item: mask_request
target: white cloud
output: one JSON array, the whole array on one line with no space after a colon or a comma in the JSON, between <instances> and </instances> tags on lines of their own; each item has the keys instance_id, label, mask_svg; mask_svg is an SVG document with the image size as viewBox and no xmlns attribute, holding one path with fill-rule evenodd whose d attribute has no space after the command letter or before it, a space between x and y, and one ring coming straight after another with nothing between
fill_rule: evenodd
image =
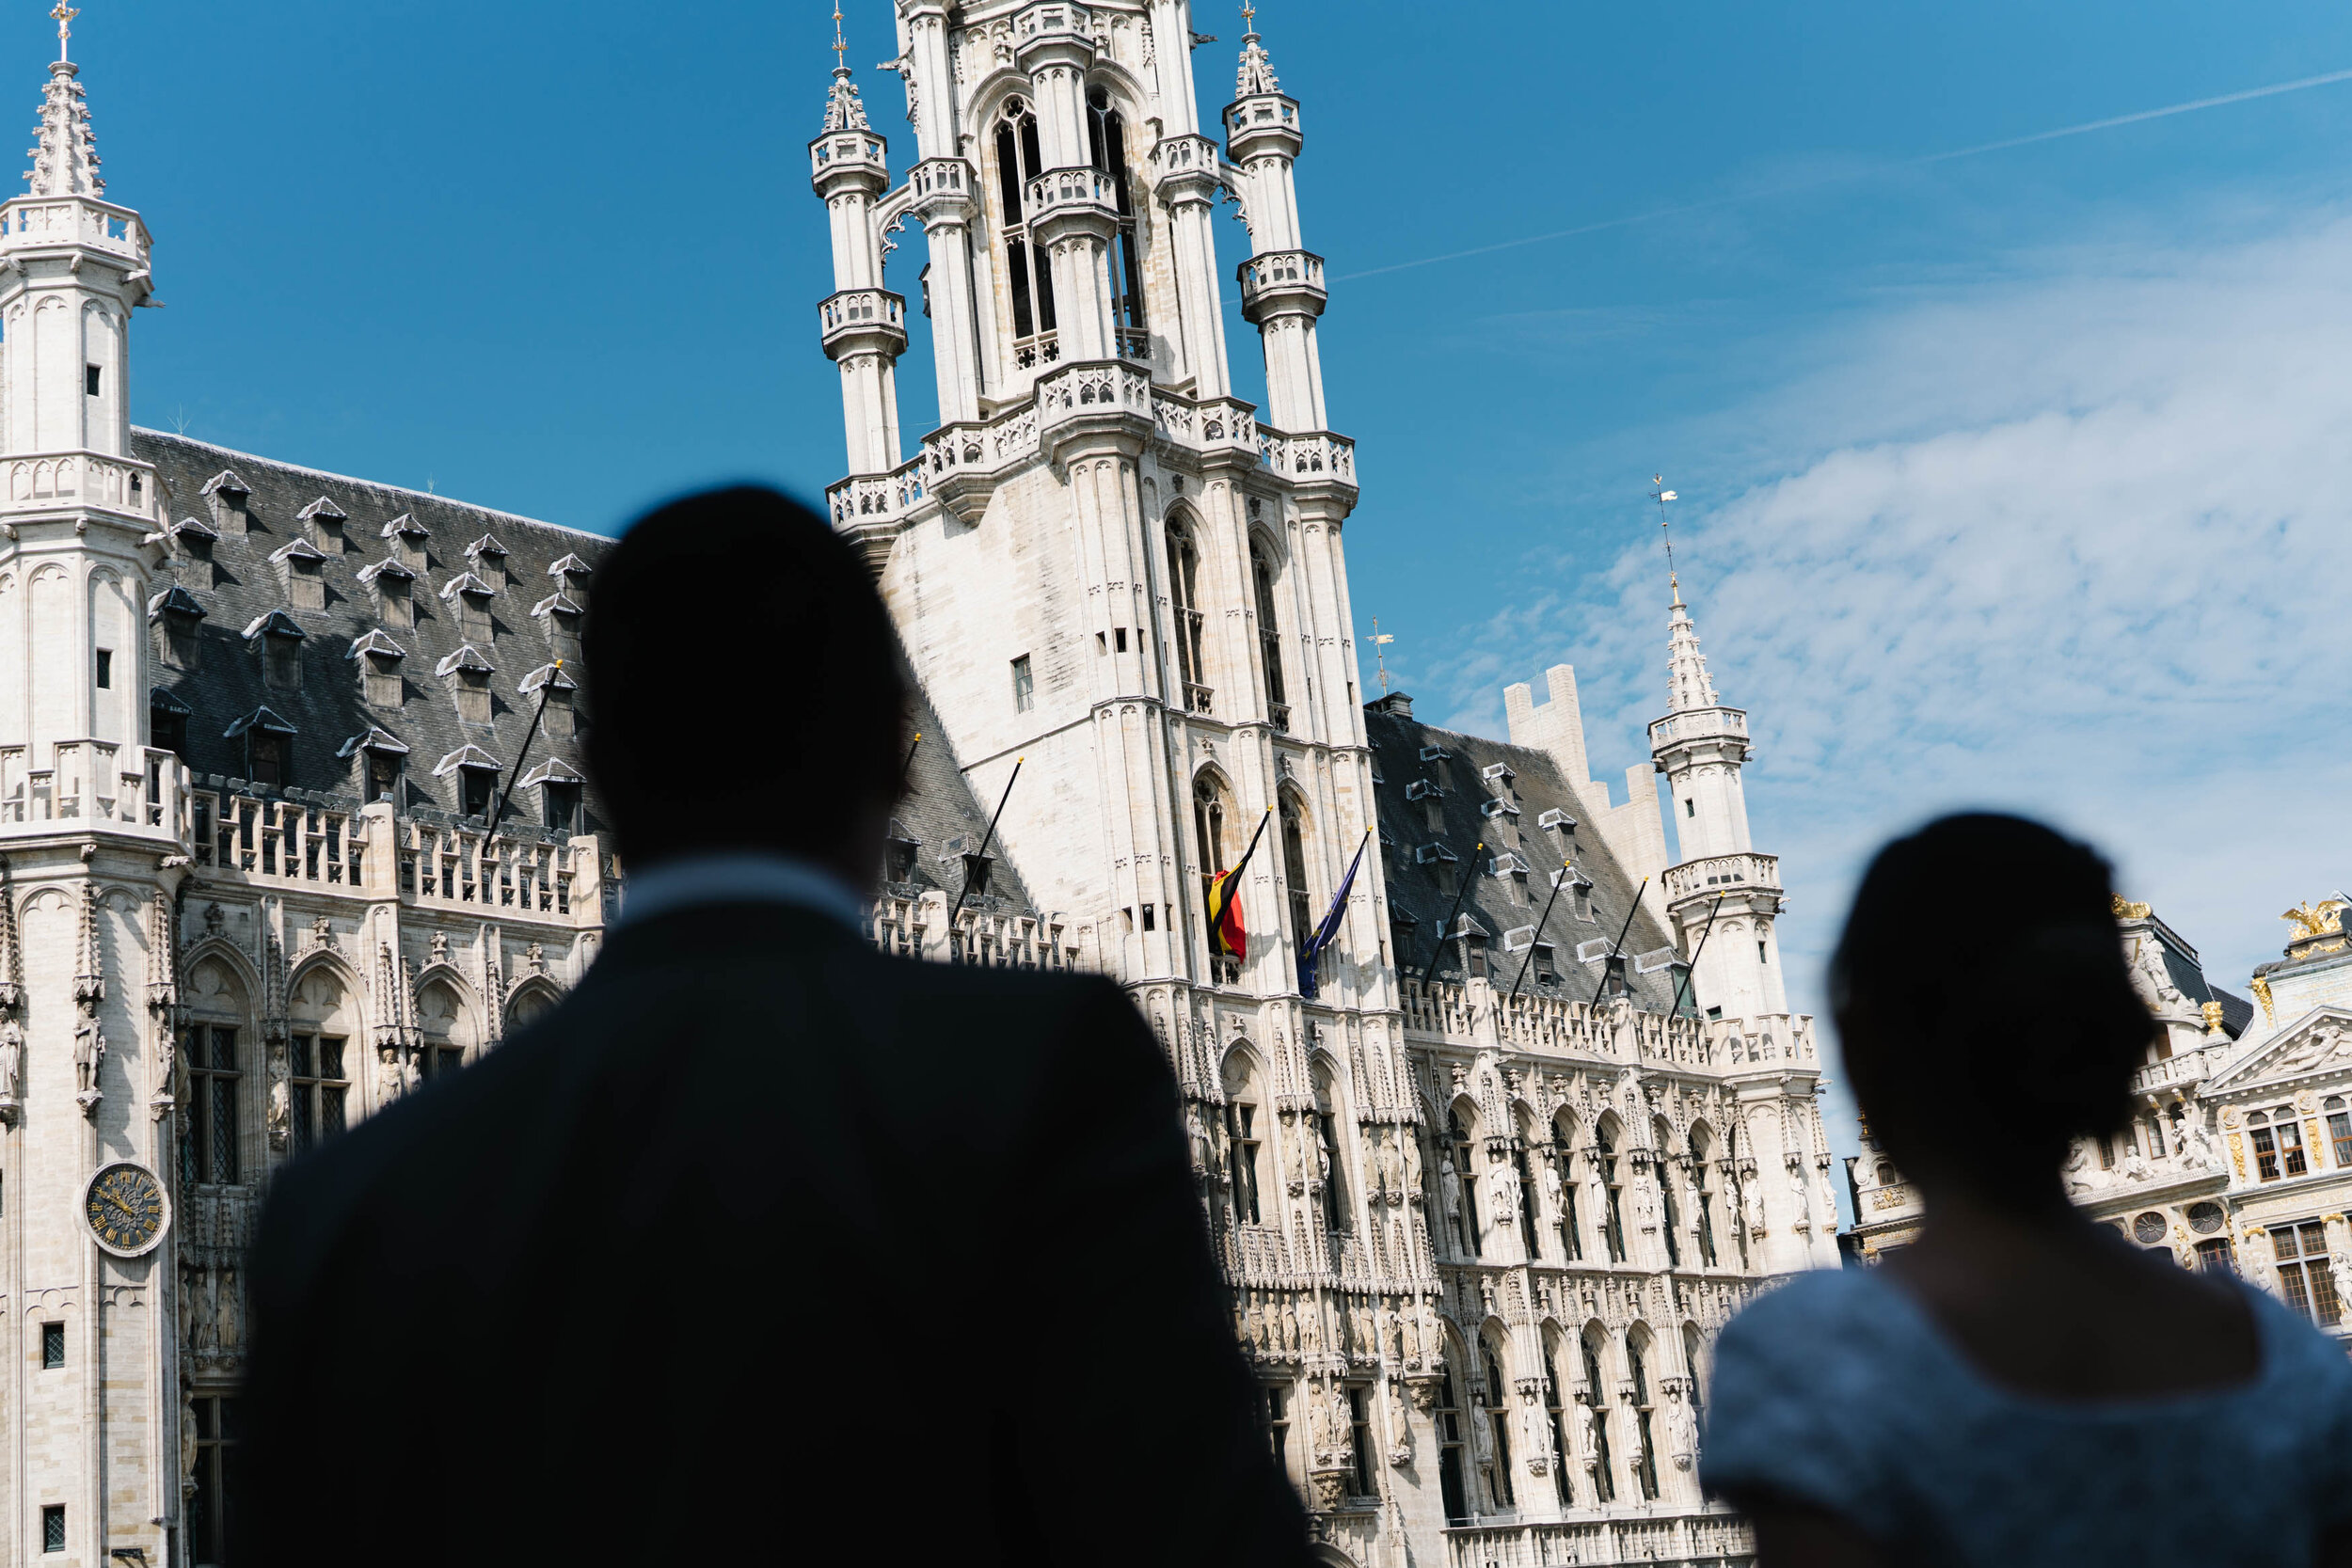
<instances>
[{"instance_id":1,"label":"white cloud","mask_svg":"<svg viewBox=\"0 0 2352 1568\"><path fill-rule=\"evenodd\" d=\"M1818 1000L1818 969L1861 862L1884 837L1940 810L1973 803L2029 810L2086 834L2121 862L2124 885L2201 945L2216 980L2243 992L2249 965L2278 952L2280 909L2351 881L2345 691L2352 669L2352 216L2327 214L2271 226L2262 237L2162 250L2138 245L2026 258L1999 279L1892 299L1805 355L1819 368L1709 421L1684 449L1800 454L1711 514L1681 518L1686 583L1725 700L1751 708L1760 748L1748 788L1759 847L1779 851L1795 902L1783 930L1801 993ZM1600 773L1639 756L1640 727L1663 703L1664 604L1654 542L1644 541L1576 591L1591 562L1550 562L1555 584L1493 617L1438 682L1488 724L1494 688L1575 649Z\"/></svg>"}]
</instances>

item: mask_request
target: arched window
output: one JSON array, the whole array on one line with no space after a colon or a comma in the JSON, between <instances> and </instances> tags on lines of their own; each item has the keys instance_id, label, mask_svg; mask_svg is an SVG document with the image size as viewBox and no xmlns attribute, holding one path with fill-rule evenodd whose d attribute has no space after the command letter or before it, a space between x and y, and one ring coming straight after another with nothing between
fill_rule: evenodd
<instances>
[{"instance_id":1,"label":"arched window","mask_svg":"<svg viewBox=\"0 0 2352 1568\"><path fill-rule=\"evenodd\" d=\"M1656 1184L1660 1200L1661 1233L1670 1268L1679 1268L1681 1264L1678 1237L1679 1221L1674 1192L1675 1183L1671 1164L1666 1152L1671 1147L1671 1130L1661 1120L1653 1128L1653 1147L1657 1152L1650 1164L1650 1174Z\"/></svg>"},{"instance_id":2,"label":"arched window","mask_svg":"<svg viewBox=\"0 0 2352 1568\"><path fill-rule=\"evenodd\" d=\"M1142 359L1150 356L1136 215L1133 207L1131 177L1126 157L1123 117L1112 104L1106 91L1098 86L1089 95L1089 152L1093 166L1110 176L1120 218L1106 259L1117 351L1121 357Z\"/></svg>"},{"instance_id":3,"label":"arched window","mask_svg":"<svg viewBox=\"0 0 2352 1568\"><path fill-rule=\"evenodd\" d=\"M189 979L189 1010L192 1017L181 1040L189 1078L189 1097L181 1150L183 1186L235 1183L241 1180L242 1023L246 1014L246 994L234 976L218 961L205 960L195 965Z\"/></svg>"},{"instance_id":4,"label":"arched window","mask_svg":"<svg viewBox=\"0 0 2352 1568\"><path fill-rule=\"evenodd\" d=\"M1624 1262L1627 1258L1622 1218L1621 1189L1618 1180L1614 1131L1612 1120L1605 1118L1596 1125L1592 1154L1605 1203L1604 1219L1604 1239L1612 1261Z\"/></svg>"},{"instance_id":5,"label":"arched window","mask_svg":"<svg viewBox=\"0 0 2352 1568\"><path fill-rule=\"evenodd\" d=\"M1229 867L1228 855L1235 847L1228 838L1229 813L1225 792L1215 776L1205 771L1195 780L1194 807L1198 876L1200 883L1203 923L1209 919L1212 894L1216 875ZM1238 979L1238 964L1232 959L1216 957L1212 943L1211 966L1216 979L1229 982Z\"/></svg>"},{"instance_id":6,"label":"arched window","mask_svg":"<svg viewBox=\"0 0 2352 1568\"><path fill-rule=\"evenodd\" d=\"M1522 1116L1513 1136L1510 1154L1519 1188L1521 1235L1525 1238L1528 1256L1532 1259L1540 1256L1538 1211L1539 1183L1534 1175L1530 1162L1528 1128Z\"/></svg>"},{"instance_id":7,"label":"arched window","mask_svg":"<svg viewBox=\"0 0 2352 1568\"><path fill-rule=\"evenodd\" d=\"M1692 1180L1697 1211L1695 1227L1701 1261L1706 1267L1716 1267L1719 1261L1714 1233L1714 1194L1709 1184L1709 1156L1711 1141L1702 1128L1694 1126L1690 1134L1688 1145Z\"/></svg>"},{"instance_id":8,"label":"arched window","mask_svg":"<svg viewBox=\"0 0 2352 1568\"><path fill-rule=\"evenodd\" d=\"M1249 546L1260 644L1264 673L1269 721L1275 729L1287 733L1290 728L1290 711L1282 663L1281 640L1274 589L1274 572L1263 542L1254 539Z\"/></svg>"},{"instance_id":9,"label":"arched window","mask_svg":"<svg viewBox=\"0 0 2352 1568\"><path fill-rule=\"evenodd\" d=\"M1474 1258L1480 1255L1479 1221L1477 1212L1477 1170L1473 1162L1474 1135L1464 1127L1458 1112L1449 1112L1449 1159L1454 1167L1458 1196L1453 1219L1455 1229L1458 1255Z\"/></svg>"},{"instance_id":10,"label":"arched window","mask_svg":"<svg viewBox=\"0 0 2352 1568\"><path fill-rule=\"evenodd\" d=\"M1571 1148L1572 1123L1568 1113L1564 1112L1553 1123L1551 1156L1560 1182L1557 1221L1565 1259L1571 1261L1581 1260L1583 1256L1578 1208L1578 1189Z\"/></svg>"},{"instance_id":11,"label":"arched window","mask_svg":"<svg viewBox=\"0 0 2352 1568\"><path fill-rule=\"evenodd\" d=\"M1626 1353L1632 1388L1632 1403L1638 1433L1637 1482L1645 1498L1655 1499L1659 1495L1652 1430L1653 1405L1645 1362L1645 1341L1629 1330L1626 1341Z\"/></svg>"},{"instance_id":12,"label":"arched window","mask_svg":"<svg viewBox=\"0 0 2352 1568\"><path fill-rule=\"evenodd\" d=\"M289 1039L289 1148L298 1154L344 1131L349 1083L346 1052L350 1029L343 987L331 972L316 968L300 981L294 994Z\"/></svg>"},{"instance_id":13,"label":"arched window","mask_svg":"<svg viewBox=\"0 0 2352 1568\"><path fill-rule=\"evenodd\" d=\"M1502 1376L1498 1350L1490 1340L1484 1347L1488 1406L1484 1414L1490 1426L1494 1462L1486 1474L1488 1489L1498 1511L1513 1508L1510 1407L1509 1388Z\"/></svg>"},{"instance_id":14,"label":"arched window","mask_svg":"<svg viewBox=\"0 0 2352 1568\"><path fill-rule=\"evenodd\" d=\"M1187 710L1204 714L1211 712L1212 693L1205 681L1204 645L1204 622L1198 597L1199 551L1190 526L1180 516L1171 516L1167 523L1167 541L1170 597L1184 705Z\"/></svg>"},{"instance_id":15,"label":"arched window","mask_svg":"<svg viewBox=\"0 0 2352 1568\"><path fill-rule=\"evenodd\" d=\"M1025 369L1058 359L1056 309L1049 258L1043 248L1031 242L1025 223L1025 195L1027 182L1044 172L1038 122L1026 101L1017 96L1008 100L999 114L994 135L994 150L1003 215L1009 290L1012 306L1015 364Z\"/></svg>"},{"instance_id":16,"label":"arched window","mask_svg":"<svg viewBox=\"0 0 2352 1568\"><path fill-rule=\"evenodd\" d=\"M1460 1405L1452 1355L1445 1354L1437 1407L1432 1414L1439 1452L1439 1475L1443 1506L1448 1525L1459 1526L1470 1523L1465 1482Z\"/></svg>"},{"instance_id":17,"label":"arched window","mask_svg":"<svg viewBox=\"0 0 2352 1568\"><path fill-rule=\"evenodd\" d=\"M1227 1096L1226 1119L1228 1170L1235 1224L1260 1225L1263 1126L1260 1120L1260 1098L1248 1054L1238 1050L1227 1059L1224 1080Z\"/></svg>"},{"instance_id":18,"label":"arched window","mask_svg":"<svg viewBox=\"0 0 2352 1568\"><path fill-rule=\"evenodd\" d=\"M1335 1082L1327 1067L1318 1062L1313 1070L1315 1135L1319 1140L1324 1164L1327 1168L1323 1192L1323 1209L1326 1227L1335 1232L1347 1228L1346 1191L1349 1185L1343 1143L1338 1132L1339 1097Z\"/></svg>"},{"instance_id":19,"label":"arched window","mask_svg":"<svg viewBox=\"0 0 2352 1568\"><path fill-rule=\"evenodd\" d=\"M1597 1503L1614 1501L1614 1485L1609 1427L1610 1414L1601 1370L1599 1352L1599 1330L1597 1326L1587 1330L1581 1341L1586 1388L1585 1402L1594 1413L1594 1472Z\"/></svg>"},{"instance_id":20,"label":"arched window","mask_svg":"<svg viewBox=\"0 0 2352 1568\"><path fill-rule=\"evenodd\" d=\"M1285 880L1294 942L1303 946L1314 929L1314 916L1307 880L1306 857L1303 843L1303 808L1295 796L1286 791L1280 796L1280 813Z\"/></svg>"},{"instance_id":21,"label":"arched window","mask_svg":"<svg viewBox=\"0 0 2352 1568\"><path fill-rule=\"evenodd\" d=\"M1565 1404L1559 1365L1561 1346L1556 1338L1548 1338L1544 1347L1544 1397L1557 1460L1553 1467L1557 1500L1563 1508L1575 1506L1575 1497L1570 1473L1578 1455L1572 1440L1574 1422Z\"/></svg>"},{"instance_id":22,"label":"arched window","mask_svg":"<svg viewBox=\"0 0 2352 1568\"><path fill-rule=\"evenodd\" d=\"M1703 1433L1706 1415L1704 1401L1705 1374L1703 1367L1704 1338L1695 1323L1685 1323L1682 1332L1688 1399L1693 1419Z\"/></svg>"}]
</instances>

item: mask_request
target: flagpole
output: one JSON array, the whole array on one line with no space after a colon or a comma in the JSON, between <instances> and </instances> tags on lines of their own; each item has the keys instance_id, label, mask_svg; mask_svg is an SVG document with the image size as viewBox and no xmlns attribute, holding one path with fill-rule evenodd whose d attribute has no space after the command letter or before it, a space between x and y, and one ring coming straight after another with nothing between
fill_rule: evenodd
<instances>
[{"instance_id":1,"label":"flagpole","mask_svg":"<svg viewBox=\"0 0 2352 1568\"><path fill-rule=\"evenodd\" d=\"M506 784L487 825L489 833L496 833L524 761L540 727L555 678L561 673L564 662L560 657L553 662L554 673L541 685L541 697L513 768L508 773Z\"/></svg>"},{"instance_id":2,"label":"flagpole","mask_svg":"<svg viewBox=\"0 0 2352 1568\"><path fill-rule=\"evenodd\" d=\"M1222 913L1233 910L1241 876L1253 857L1273 816L1274 807L1265 808L1259 826L1240 860L1229 870L1221 870L1212 874L1203 915L1209 920L1208 939L1212 959L1217 957L1218 929L1222 923ZM1216 890L1221 883L1227 890L1222 911L1216 906ZM1243 961L1235 955L1236 962Z\"/></svg>"},{"instance_id":3,"label":"flagpole","mask_svg":"<svg viewBox=\"0 0 2352 1568\"><path fill-rule=\"evenodd\" d=\"M1629 908L1628 915L1621 928L1620 935L1613 944L1611 953L1604 958L1600 980L1597 984L1596 990L1590 1006L1597 1006L1602 990L1605 987L1607 973L1607 957L1622 957L1624 941L1639 906L1639 900L1650 879L1645 877Z\"/></svg>"},{"instance_id":4,"label":"flagpole","mask_svg":"<svg viewBox=\"0 0 2352 1568\"><path fill-rule=\"evenodd\" d=\"M1016 766L1009 776L997 808L992 817L977 858L984 861L1014 784L1025 760L1024 756L1016 758ZM951 943L954 937L956 921L972 890L974 878L972 862L967 862L967 872L963 889L951 911L948 934Z\"/></svg>"},{"instance_id":5,"label":"flagpole","mask_svg":"<svg viewBox=\"0 0 2352 1568\"><path fill-rule=\"evenodd\" d=\"M1314 994L1308 986L1311 966L1316 963L1328 942L1325 934L1327 929L1335 939L1337 932L1332 927L1343 911L1344 902L1373 834L1373 828L1367 827L1355 855L1335 894L1331 907L1311 935L1303 938L1297 960L1301 993L1311 997Z\"/></svg>"},{"instance_id":6,"label":"flagpole","mask_svg":"<svg viewBox=\"0 0 2352 1568\"><path fill-rule=\"evenodd\" d=\"M1728 894L1720 894L1702 932L1702 937L1694 951L1688 971L1678 979L1674 1002L1670 1009L1670 1016L1678 1012L1685 990L1694 976L1696 963L1703 952L1716 917Z\"/></svg>"},{"instance_id":7,"label":"flagpole","mask_svg":"<svg viewBox=\"0 0 2352 1568\"><path fill-rule=\"evenodd\" d=\"M911 776L912 764L924 736L919 732L915 732L902 766L898 790L898 796L902 798L906 795Z\"/></svg>"},{"instance_id":8,"label":"flagpole","mask_svg":"<svg viewBox=\"0 0 2352 1568\"><path fill-rule=\"evenodd\" d=\"M1563 874L1553 884L1550 896L1534 928L1535 936L1531 942L1528 954L1508 998L1514 1001L1522 985L1532 959L1534 946L1539 942L1543 928L1554 905L1563 885L1573 879L1572 862L1564 861Z\"/></svg>"},{"instance_id":9,"label":"flagpole","mask_svg":"<svg viewBox=\"0 0 2352 1568\"><path fill-rule=\"evenodd\" d=\"M1463 878L1454 905L1438 935L1438 940L1431 960L1425 969L1421 982L1424 988L1430 984L1442 953L1447 932L1454 924L1475 874L1476 858L1484 851L1483 841L1474 846L1471 866Z\"/></svg>"}]
</instances>

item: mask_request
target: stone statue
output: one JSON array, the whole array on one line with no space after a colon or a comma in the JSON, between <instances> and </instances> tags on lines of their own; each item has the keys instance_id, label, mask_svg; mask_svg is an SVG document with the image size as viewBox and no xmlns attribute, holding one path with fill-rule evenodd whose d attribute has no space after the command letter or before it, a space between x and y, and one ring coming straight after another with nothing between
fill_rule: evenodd
<instances>
[{"instance_id":1,"label":"stone statue","mask_svg":"<svg viewBox=\"0 0 2352 1568\"><path fill-rule=\"evenodd\" d=\"M267 1130L274 1143L281 1143L290 1134L291 1121L290 1085L285 1078L273 1078L268 1087L265 1115Z\"/></svg>"},{"instance_id":2,"label":"stone statue","mask_svg":"<svg viewBox=\"0 0 2352 1568\"><path fill-rule=\"evenodd\" d=\"M199 1452L198 1441L199 1435L193 1401L181 1401L180 1440L183 1496L194 1493L198 1487L195 1473Z\"/></svg>"},{"instance_id":3,"label":"stone statue","mask_svg":"<svg viewBox=\"0 0 2352 1568\"><path fill-rule=\"evenodd\" d=\"M1597 1468L1598 1460L1598 1433L1597 1414L1587 1397L1579 1400L1574 1408L1577 1440L1581 1456L1588 1471Z\"/></svg>"},{"instance_id":4,"label":"stone statue","mask_svg":"<svg viewBox=\"0 0 2352 1568\"><path fill-rule=\"evenodd\" d=\"M237 1274L233 1268L224 1268L216 1274L219 1299L216 1316L217 1341L222 1354L233 1355L241 1350L241 1319Z\"/></svg>"},{"instance_id":5,"label":"stone statue","mask_svg":"<svg viewBox=\"0 0 2352 1568\"><path fill-rule=\"evenodd\" d=\"M1421 1191L1423 1174L1419 1137L1415 1130L1408 1126L1402 1126L1397 1130L1405 1167L1404 1184L1407 1194L1418 1195Z\"/></svg>"},{"instance_id":6,"label":"stone statue","mask_svg":"<svg viewBox=\"0 0 2352 1568\"><path fill-rule=\"evenodd\" d=\"M1462 1188L1461 1181L1449 1157L1440 1157L1438 1179L1441 1199L1448 1215L1456 1227L1457 1241L1461 1240L1459 1233L1460 1217L1462 1213Z\"/></svg>"},{"instance_id":7,"label":"stone statue","mask_svg":"<svg viewBox=\"0 0 2352 1568\"><path fill-rule=\"evenodd\" d=\"M1802 1163L1791 1164L1788 1169L1789 1182L1794 1202L1792 1212L1794 1222L1801 1224L1808 1220L1809 1196L1804 1177Z\"/></svg>"},{"instance_id":8,"label":"stone statue","mask_svg":"<svg viewBox=\"0 0 2352 1568\"><path fill-rule=\"evenodd\" d=\"M1521 1423L1524 1435L1523 1449L1533 1467L1540 1473L1542 1460L1551 1452L1552 1444L1549 1413L1539 1405L1527 1405L1521 1411Z\"/></svg>"},{"instance_id":9,"label":"stone statue","mask_svg":"<svg viewBox=\"0 0 2352 1568\"><path fill-rule=\"evenodd\" d=\"M1689 1470L1694 1462L1698 1447L1698 1433L1695 1416L1686 1399L1678 1392L1671 1396L1665 1418L1667 1453L1677 1468Z\"/></svg>"},{"instance_id":10,"label":"stone statue","mask_svg":"<svg viewBox=\"0 0 2352 1568\"><path fill-rule=\"evenodd\" d=\"M1395 1382L1391 1380L1387 1388L1387 1406L1391 1430L1390 1463L1399 1466L1409 1461L1412 1449L1412 1440L1406 1403Z\"/></svg>"},{"instance_id":11,"label":"stone statue","mask_svg":"<svg viewBox=\"0 0 2352 1568\"><path fill-rule=\"evenodd\" d=\"M1402 1358L1407 1366L1418 1366L1421 1362L1421 1338L1419 1323L1419 1311L1417 1307L1414 1310L1401 1314L1400 1319L1402 1340Z\"/></svg>"},{"instance_id":12,"label":"stone statue","mask_svg":"<svg viewBox=\"0 0 2352 1568\"><path fill-rule=\"evenodd\" d=\"M1401 1191L1402 1183L1394 1131L1391 1130L1378 1143L1375 1160L1378 1183L1383 1192Z\"/></svg>"},{"instance_id":13,"label":"stone statue","mask_svg":"<svg viewBox=\"0 0 2352 1568\"><path fill-rule=\"evenodd\" d=\"M2089 1152L2087 1143L2078 1139L2072 1145L2069 1155L2062 1168L2067 1191L2073 1196L2090 1192L2090 1183L2082 1176L2089 1164Z\"/></svg>"},{"instance_id":14,"label":"stone statue","mask_svg":"<svg viewBox=\"0 0 2352 1568\"><path fill-rule=\"evenodd\" d=\"M78 1090L87 1092L96 1089L106 1048L103 1031L94 1018L85 1017L75 1031L72 1058L76 1070Z\"/></svg>"},{"instance_id":15,"label":"stone statue","mask_svg":"<svg viewBox=\"0 0 2352 1568\"><path fill-rule=\"evenodd\" d=\"M1542 1163L1541 1177L1543 1192L1549 1212L1558 1217L1565 1218L1565 1197L1563 1180L1555 1161L1548 1160Z\"/></svg>"},{"instance_id":16,"label":"stone statue","mask_svg":"<svg viewBox=\"0 0 2352 1568\"><path fill-rule=\"evenodd\" d=\"M1497 1158L1487 1172L1490 1212L1494 1224L1502 1225L1513 1223L1519 1207L1520 1183L1513 1162L1506 1158Z\"/></svg>"},{"instance_id":17,"label":"stone statue","mask_svg":"<svg viewBox=\"0 0 2352 1568\"><path fill-rule=\"evenodd\" d=\"M380 1048L377 1073L377 1085L379 1105L388 1105L402 1094L405 1081L401 1069L397 1046L386 1045Z\"/></svg>"},{"instance_id":18,"label":"stone statue","mask_svg":"<svg viewBox=\"0 0 2352 1568\"><path fill-rule=\"evenodd\" d=\"M1766 1218L1760 1184L1752 1179L1742 1183L1741 1196L1743 1216L1747 1231L1752 1236L1764 1234Z\"/></svg>"},{"instance_id":19,"label":"stone statue","mask_svg":"<svg viewBox=\"0 0 2352 1568\"><path fill-rule=\"evenodd\" d=\"M2218 1170L2221 1163L2215 1137L2198 1108L2189 1107L2179 1123L2180 1134L2177 1140L2183 1164L2197 1169Z\"/></svg>"},{"instance_id":20,"label":"stone statue","mask_svg":"<svg viewBox=\"0 0 2352 1568\"><path fill-rule=\"evenodd\" d=\"M1285 1298L1281 1309L1283 1349L1295 1354L1300 1348L1300 1327L1295 1303Z\"/></svg>"},{"instance_id":21,"label":"stone statue","mask_svg":"<svg viewBox=\"0 0 2352 1568\"><path fill-rule=\"evenodd\" d=\"M190 1350L200 1355L212 1353L217 1344L216 1321L212 1291L212 1275L199 1271L191 1276L188 1288L190 1326L188 1332Z\"/></svg>"},{"instance_id":22,"label":"stone statue","mask_svg":"<svg viewBox=\"0 0 2352 1568\"><path fill-rule=\"evenodd\" d=\"M1480 1400L1470 1414L1471 1433L1476 1463L1482 1466L1491 1465L1495 1460L1493 1433L1489 1411Z\"/></svg>"},{"instance_id":23,"label":"stone statue","mask_svg":"<svg viewBox=\"0 0 2352 1568\"><path fill-rule=\"evenodd\" d=\"M1656 1232L1661 1221L1660 1206L1656 1189L1650 1180L1637 1176L1629 1184L1636 1227L1645 1232Z\"/></svg>"},{"instance_id":24,"label":"stone statue","mask_svg":"<svg viewBox=\"0 0 2352 1568\"><path fill-rule=\"evenodd\" d=\"M24 1055L24 1036L22 1028L14 1018L0 1022L0 1100L14 1101L21 1097Z\"/></svg>"}]
</instances>

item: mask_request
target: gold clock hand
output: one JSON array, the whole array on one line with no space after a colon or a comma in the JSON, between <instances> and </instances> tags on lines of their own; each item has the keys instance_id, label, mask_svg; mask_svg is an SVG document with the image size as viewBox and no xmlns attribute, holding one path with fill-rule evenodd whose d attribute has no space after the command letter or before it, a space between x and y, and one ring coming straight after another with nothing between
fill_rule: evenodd
<instances>
[{"instance_id":1,"label":"gold clock hand","mask_svg":"<svg viewBox=\"0 0 2352 1568\"><path fill-rule=\"evenodd\" d=\"M110 1193L102 1190L101 1196L135 1221L139 1216L135 1211Z\"/></svg>"}]
</instances>

